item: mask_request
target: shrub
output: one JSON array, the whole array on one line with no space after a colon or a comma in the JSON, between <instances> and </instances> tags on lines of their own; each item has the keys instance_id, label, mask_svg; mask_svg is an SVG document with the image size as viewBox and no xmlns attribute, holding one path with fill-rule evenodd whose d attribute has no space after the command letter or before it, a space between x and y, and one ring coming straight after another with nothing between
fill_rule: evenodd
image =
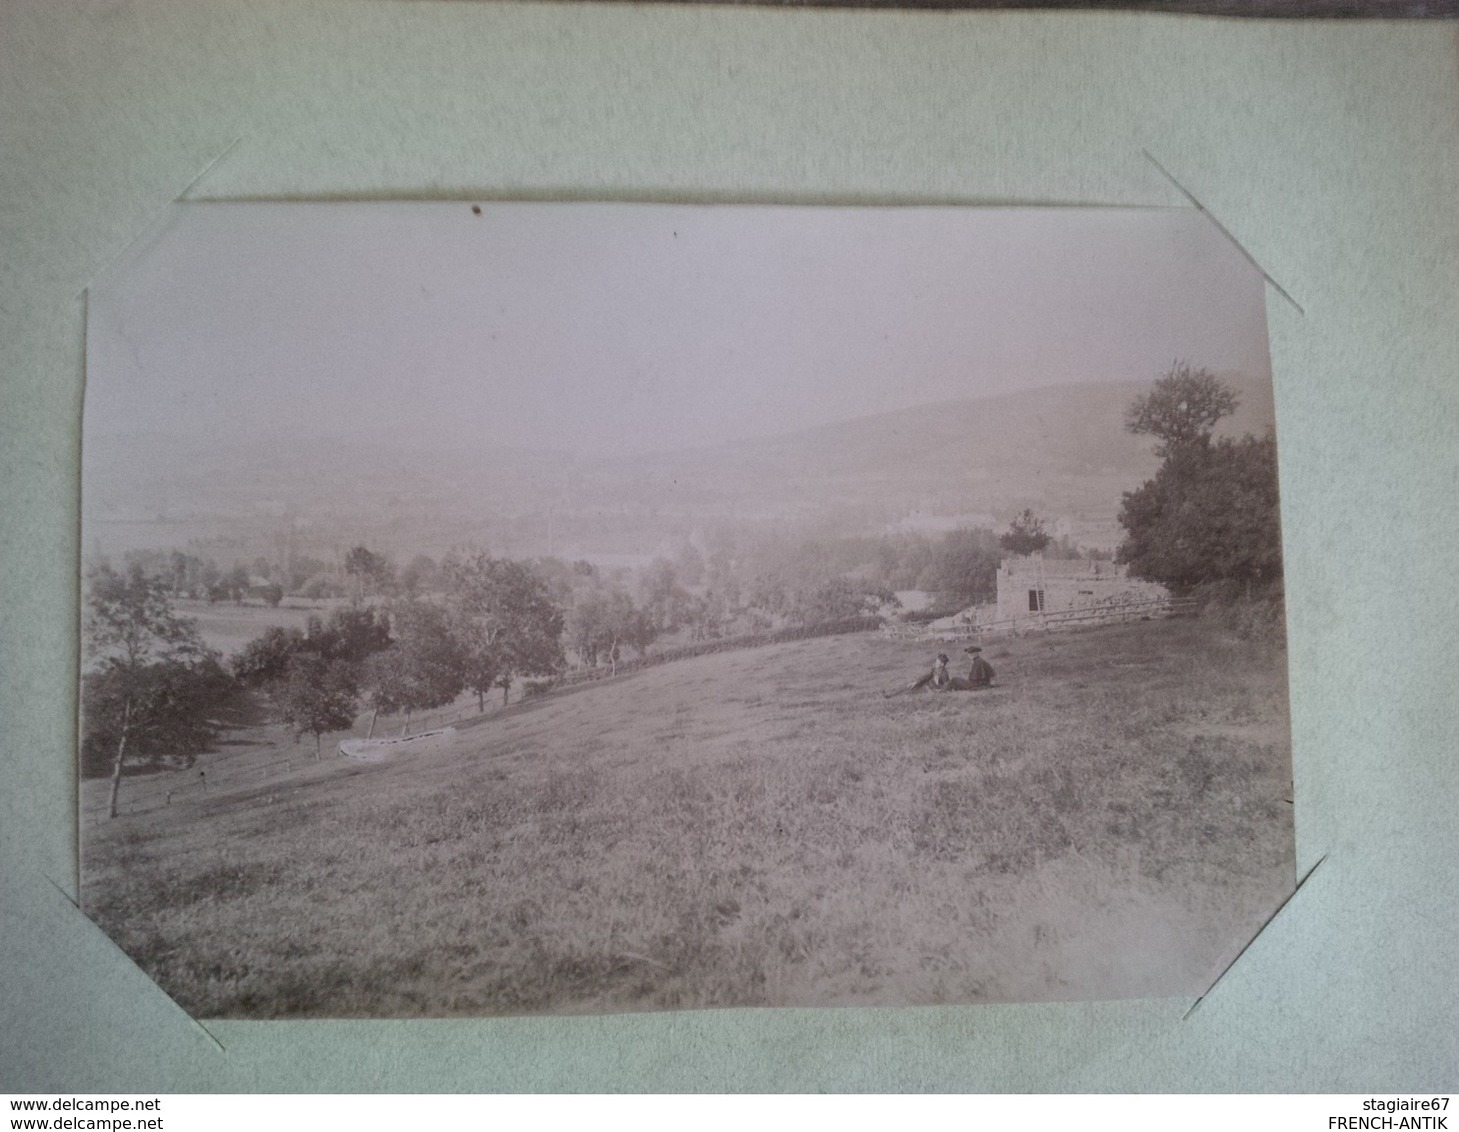
<instances>
[{"instance_id":1,"label":"shrub","mask_svg":"<svg viewBox=\"0 0 1459 1132\"><path fill-rule=\"evenodd\" d=\"M1202 613L1242 640L1253 640L1279 646L1285 646L1285 610L1282 587L1278 584L1255 590L1230 581L1213 583L1198 588L1194 595L1200 600Z\"/></svg>"}]
</instances>

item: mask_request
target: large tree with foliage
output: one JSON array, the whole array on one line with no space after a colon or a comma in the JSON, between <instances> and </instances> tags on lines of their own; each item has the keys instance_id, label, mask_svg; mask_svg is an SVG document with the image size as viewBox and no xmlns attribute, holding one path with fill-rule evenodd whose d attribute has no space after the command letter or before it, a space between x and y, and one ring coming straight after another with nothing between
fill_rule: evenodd
<instances>
[{"instance_id":1,"label":"large tree with foliage","mask_svg":"<svg viewBox=\"0 0 1459 1132\"><path fill-rule=\"evenodd\" d=\"M1281 560L1276 449L1274 437L1212 440L1211 430L1238 405L1235 393L1207 372L1180 363L1131 404L1125 424L1132 433L1155 435L1163 462L1155 477L1134 491L1125 493L1119 519L1128 534L1116 557L1138 577L1160 582L1179 592L1214 583L1236 583L1249 591L1281 579Z\"/></svg>"},{"instance_id":2,"label":"large tree with foliage","mask_svg":"<svg viewBox=\"0 0 1459 1132\"><path fill-rule=\"evenodd\" d=\"M1128 533L1117 557L1137 576L1162 583L1179 592L1210 583L1231 582L1251 590L1279 580L1282 573L1275 441L1271 435L1187 446L1171 451L1153 479L1125 496L1119 518Z\"/></svg>"},{"instance_id":3,"label":"large tree with foliage","mask_svg":"<svg viewBox=\"0 0 1459 1132\"><path fill-rule=\"evenodd\" d=\"M392 641L389 619L383 611L368 606L335 609L324 621L311 617L307 625L304 646L307 651L317 652L329 659L358 664L374 653L388 647Z\"/></svg>"},{"instance_id":4,"label":"large tree with foliage","mask_svg":"<svg viewBox=\"0 0 1459 1132\"><path fill-rule=\"evenodd\" d=\"M248 643L229 659L235 676L241 684L250 687L263 688L286 678L289 660L304 650L306 637L300 629L274 626L269 628Z\"/></svg>"},{"instance_id":5,"label":"large tree with foliage","mask_svg":"<svg viewBox=\"0 0 1459 1132\"><path fill-rule=\"evenodd\" d=\"M389 648L373 654L363 667L362 681L368 689L369 701L376 714L405 712L407 728L413 712L442 707L452 702L465 686L467 675L467 651L454 631L446 610L425 602L405 602L397 606L392 615L394 639ZM373 734L375 715L369 730Z\"/></svg>"},{"instance_id":6,"label":"large tree with foliage","mask_svg":"<svg viewBox=\"0 0 1459 1132\"><path fill-rule=\"evenodd\" d=\"M216 738L218 708L235 691L229 676L211 655L186 664L173 659L145 663L132 670L110 664L82 676L83 717L81 743L83 777L113 774L112 817L116 807L116 758L121 753L129 762L180 759L187 765Z\"/></svg>"},{"instance_id":7,"label":"large tree with foliage","mask_svg":"<svg viewBox=\"0 0 1459 1132\"><path fill-rule=\"evenodd\" d=\"M266 691L283 721L298 734L311 733L316 736L316 757L322 755L322 734L351 726L358 707L359 688L366 661L392 646L387 617L370 606L334 610L326 620L311 616L305 629L270 627L233 656L230 662L234 676L242 686Z\"/></svg>"},{"instance_id":8,"label":"large tree with foliage","mask_svg":"<svg viewBox=\"0 0 1459 1132\"><path fill-rule=\"evenodd\" d=\"M564 617L543 580L522 563L479 554L467 559L449 558L441 567L456 636L464 652L466 686L477 693L479 706L484 707L484 695L494 687L502 688L505 703L512 683L517 677L551 675L564 663L560 640Z\"/></svg>"},{"instance_id":9,"label":"large tree with foliage","mask_svg":"<svg viewBox=\"0 0 1459 1132\"><path fill-rule=\"evenodd\" d=\"M175 616L169 598L170 581L146 575L138 564L122 575L103 563L88 573L84 634L87 652L93 667L83 684L83 753L94 764L102 746L111 750L111 786L108 815L115 818L124 763L129 756L177 753L204 744L212 732L207 716L226 682L212 653L204 647L192 621Z\"/></svg>"},{"instance_id":10,"label":"large tree with foliage","mask_svg":"<svg viewBox=\"0 0 1459 1132\"><path fill-rule=\"evenodd\" d=\"M356 673L352 665L342 661L332 661L317 653L300 653L289 660L285 679L273 689L284 721L298 735L311 732L316 738L316 759L322 758L322 734L352 727L358 705Z\"/></svg>"},{"instance_id":11,"label":"large tree with foliage","mask_svg":"<svg viewBox=\"0 0 1459 1132\"><path fill-rule=\"evenodd\" d=\"M1138 435L1152 435L1160 442L1156 449L1157 455L1164 457L1181 448L1206 445L1216 424L1235 411L1239 403L1234 391L1205 369L1196 368L1177 360L1168 372L1155 382L1150 392L1136 397L1127 410L1125 421L1127 430Z\"/></svg>"},{"instance_id":12,"label":"large tree with foliage","mask_svg":"<svg viewBox=\"0 0 1459 1132\"><path fill-rule=\"evenodd\" d=\"M293 628L271 627L248 643L231 658L233 673L246 686L267 688L286 678L288 662L298 654L311 654L357 666L373 654L388 648L392 644L388 618L372 607L335 609L326 620L311 616L304 631Z\"/></svg>"}]
</instances>

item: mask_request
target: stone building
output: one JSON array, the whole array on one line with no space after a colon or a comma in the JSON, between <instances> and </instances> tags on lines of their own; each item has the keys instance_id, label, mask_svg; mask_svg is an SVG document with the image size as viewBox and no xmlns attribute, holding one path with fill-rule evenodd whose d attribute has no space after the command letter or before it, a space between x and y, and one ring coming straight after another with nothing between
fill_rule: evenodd
<instances>
[{"instance_id":1,"label":"stone building","mask_svg":"<svg viewBox=\"0 0 1459 1132\"><path fill-rule=\"evenodd\" d=\"M1044 615L1070 611L1119 606L1130 602L1169 598L1169 591L1162 585L1129 577L1125 566L1112 563L1083 560L1047 560L1038 554L1004 558L997 572L997 602L994 617L997 622L1039 621Z\"/></svg>"},{"instance_id":2,"label":"stone building","mask_svg":"<svg viewBox=\"0 0 1459 1132\"><path fill-rule=\"evenodd\" d=\"M981 639L979 634L1074 627L1105 619L1100 615L1107 612L1110 620L1124 620L1148 615L1156 610L1138 603L1168 600L1171 595L1165 586L1128 577L1126 566L1085 560L1046 560L1038 555L1004 558L997 572L997 603L974 606L926 625L918 635L945 640ZM1088 612L1091 616L1056 616Z\"/></svg>"}]
</instances>

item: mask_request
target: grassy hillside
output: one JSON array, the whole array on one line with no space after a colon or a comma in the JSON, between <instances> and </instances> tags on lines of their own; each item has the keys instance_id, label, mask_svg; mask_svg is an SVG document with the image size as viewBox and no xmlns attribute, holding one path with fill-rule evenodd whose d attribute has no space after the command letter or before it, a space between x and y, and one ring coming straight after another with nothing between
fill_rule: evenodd
<instances>
[{"instance_id":1,"label":"grassy hillside","mask_svg":"<svg viewBox=\"0 0 1459 1132\"><path fill-rule=\"evenodd\" d=\"M929 650L859 634L689 660L520 705L464 728L451 741L374 765L336 760L256 782L241 774L184 803L85 825L84 906L183 1007L200 1016L334 1016L587 1011L737 1005L920 1003L1198 992L1291 887L1293 868L1284 654L1273 645L1233 638L1209 621L1166 621L1009 642L989 648L1000 686L982 693L881 696L925 667ZM254 729L232 741L257 745L279 739ZM237 746L211 758L219 768L248 754Z\"/></svg>"}]
</instances>

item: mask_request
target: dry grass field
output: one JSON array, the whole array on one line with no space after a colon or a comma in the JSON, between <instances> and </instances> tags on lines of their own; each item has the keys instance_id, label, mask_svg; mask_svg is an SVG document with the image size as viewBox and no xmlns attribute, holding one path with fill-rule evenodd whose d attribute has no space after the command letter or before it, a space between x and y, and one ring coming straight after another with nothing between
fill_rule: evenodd
<instances>
[{"instance_id":1,"label":"dry grass field","mask_svg":"<svg viewBox=\"0 0 1459 1132\"><path fill-rule=\"evenodd\" d=\"M96 813L96 782L83 787L84 907L170 995L198 1017L389 1016L599 1011L743 1005L905 1004L1198 993L1292 887L1293 859L1285 653L1269 641L1239 638L1209 619L1152 622L989 644L1000 686L978 693L881 695L925 669L932 650L863 633L689 659L517 705L463 727L452 739L375 764L311 760L274 726L241 726L201 760L210 787L108 822ZM265 765L293 752L289 769L271 774ZM123 792L160 788L136 779Z\"/></svg>"}]
</instances>

